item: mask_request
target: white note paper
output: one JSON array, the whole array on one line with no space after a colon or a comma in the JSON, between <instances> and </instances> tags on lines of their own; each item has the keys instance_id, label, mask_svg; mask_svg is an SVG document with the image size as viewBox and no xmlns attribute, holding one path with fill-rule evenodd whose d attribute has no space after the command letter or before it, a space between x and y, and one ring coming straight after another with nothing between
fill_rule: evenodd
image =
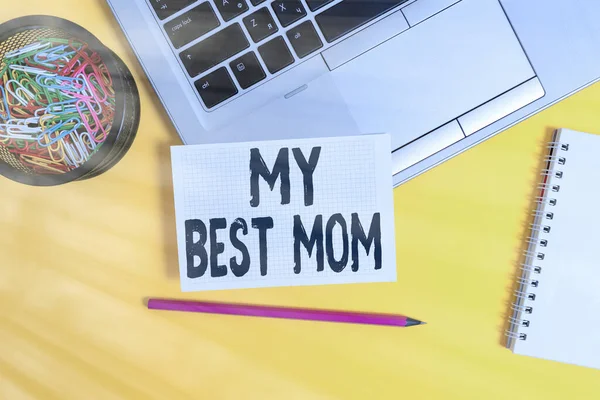
<instances>
[{"instance_id":1,"label":"white note paper","mask_svg":"<svg viewBox=\"0 0 600 400\"><path fill-rule=\"evenodd\" d=\"M171 147L179 259L182 291L193 291L244 288L396 281L396 268L392 188L391 143L389 135L366 135L362 136Z\"/></svg>"}]
</instances>

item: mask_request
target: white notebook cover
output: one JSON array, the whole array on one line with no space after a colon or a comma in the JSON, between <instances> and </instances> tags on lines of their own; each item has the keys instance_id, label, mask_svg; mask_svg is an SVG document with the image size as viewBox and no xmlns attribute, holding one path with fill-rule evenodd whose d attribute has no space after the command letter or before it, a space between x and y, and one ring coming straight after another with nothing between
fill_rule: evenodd
<instances>
[{"instance_id":1,"label":"white notebook cover","mask_svg":"<svg viewBox=\"0 0 600 400\"><path fill-rule=\"evenodd\" d=\"M550 166L543 200L538 210L528 257L517 303L508 345L515 353L596 368L600 368L600 216L598 209L600 198L600 136L563 129L556 133L554 150L549 162Z\"/></svg>"}]
</instances>

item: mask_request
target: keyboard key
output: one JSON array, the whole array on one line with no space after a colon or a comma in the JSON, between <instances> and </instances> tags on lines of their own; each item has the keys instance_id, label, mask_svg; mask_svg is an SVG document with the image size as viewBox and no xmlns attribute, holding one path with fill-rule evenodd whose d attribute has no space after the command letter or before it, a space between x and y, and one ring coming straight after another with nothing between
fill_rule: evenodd
<instances>
[{"instance_id":1,"label":"keyboard key","mask_svg":"<svg viewBox=\"0 0 600 400\"><path fill-rule=\"evenodd\" d=\"M245 0L215 0L215 4L221 15L226 22L234 18L248 10L248 6Z\"/></svg>"},{"instance_id":2,"label":"keyboard key","mask_svg":"<svg viewBox=\"0 0 600 400\"><path fill-rule=\"evenodd\" d=\"M238 82L243 89L246 89L267 77L255 53L251 51L240 57L234 60L229 64Z\"/></svg>"},{"instance_id":3,"label":"keyboard key","mask_svg":"<svg viewBox=\"0 0 600 400\"><path fill-rule=\"evenodd\" d=\"M294 62L294 58L281 35L258 47L258 50L270 73L274 74L288 66Z\"/></svg>"},{"instance_id":4,"label":"keyboard key","mask_svg":"<svg viewBox=\"0 0 600 400\"><path fill-rule=\"evenodd\" d=\"M269 11L266 7L263 7L243 19L244 24L254 42L256 43L273 34L279 30Z\"/></svg>"},{"instance_id":5,"label":"keyboard key","mask_svg":"<svg viewBox=\"0 0 600 400\"><path fill-rule=\"evenodd\" d=\"M239 24L235 23L197 43L180 53L180 57L186 69L192 78L236 54L249 47L249 43Z\"/></svg>"},{"instance_id":6,"label":"keyboard key","mask_svg":"<svg viewBox=\"0 0 600 400\"><path fill-rule=\"evenodd\" d=\"M326 40L330 43L365 24L383 14L404 3L409 0L344 0L314 17L321 30Z\"/></svg>"},{"instance_id":7,"label":"keyboard key","mask_svg":"<svg viewBox=\"0 0 600 400\"><path fill-rule=\"evenodd\" d=\"M323 46L323 44L316 31L311 21L306 21L287 31L287 36L298 57L303 58L312 53Z\"/></svg>"},{"instance_id":8,"label":"keyboard key","mask_svg":"<svg viewBox=\"0 0 600 400\"><path fill-rule=\"evenodd\" d=\"M256 6L266 1L267 0L250 0L253 5Z\"/></svg>"},{"instance_id":9,"label":"keyboard key","mask_svg":"<svg viewBox=\"0 0 600 400\"><path fill-rule=\"evenodd\" d=\"M308 6L311 11L315 11L319 9L329 3L333 1L334 0L306 0L306 2Z\"/></svg>"},{"instance_id":10,"label":"keyboard key","mask_svg":"<svg viewBox=\"0 0 600 400\"><path fill-rule=\"evenodd\" d=\"M179 48L214 29L220 25L219 21L209 2L205 2L165 24L164 28L169 36L174 47Z\"/></svg>"},{"instance_id":11,"label":"keyboard key","mask_svg":"<svg viewBox=\"0 0 600 400\"><path fill-rule=\"evenodd\" d=\"M157 15L159 19L163 20L169 17L195 2L197 0L149 0Z\"/></svg>"},{"instance_id":12,"label":"keyboard key","mask_svg":"<svg viewBox=\"0 0 600 400\"><path fill-rule=\"evenodd\" d=\"M225 67L221 67L200 79L195 82L195 86L201 97L206 107L210 109L237 94L238 91L230 75Z\"/></svg>"},{"instance_id":13,"label":"keyboard key","mask_svg":"<svg viewBox=\"0 0 600 400\"><path fill-rule=\"evenodd\" d=\"M279 1L275 1L272 3L272 7L280 22L284 27L288 26L302 18L307 15L306 11L300 0L281 0Z\"/></svg>"}]
</instances>

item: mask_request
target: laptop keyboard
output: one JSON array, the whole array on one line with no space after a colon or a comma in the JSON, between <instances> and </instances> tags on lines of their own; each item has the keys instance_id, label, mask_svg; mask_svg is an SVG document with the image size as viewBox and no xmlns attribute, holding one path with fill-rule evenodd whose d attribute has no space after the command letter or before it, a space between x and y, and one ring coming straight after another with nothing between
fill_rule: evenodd
<instances>
[{"instance_id":1,"label":"laptop keyboard","mask_svg":"<svg viewBox=\"0 0 600 400\"><path fill-rule=\"evenodd\" d=\"M205 107L209 110L245 91L323 48L325 44L332 43L409 0L340 0L280 0L148 0L154 10L174 48L200 96ZM164 22L178 13L176 17Z\"/></svg>"}]
</instances>

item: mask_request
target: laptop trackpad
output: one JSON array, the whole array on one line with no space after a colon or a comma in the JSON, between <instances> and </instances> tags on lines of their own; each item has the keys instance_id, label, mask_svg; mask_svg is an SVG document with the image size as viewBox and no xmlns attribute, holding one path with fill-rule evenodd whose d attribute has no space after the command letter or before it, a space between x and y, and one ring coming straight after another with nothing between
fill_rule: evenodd
<instances>
[{"instance_id":1,"label":"laptop trackpad","mask_svg":"<svg viewBox=\"0 0 600 400\"><path fill-rule=\"evenodd\" d=\"M497 0L464 0L332 71L334 79L361 131L365 133L380 132L391 132L393 148L398 148L535 76L535 74Z\"/></svg>"}]
</instances>

